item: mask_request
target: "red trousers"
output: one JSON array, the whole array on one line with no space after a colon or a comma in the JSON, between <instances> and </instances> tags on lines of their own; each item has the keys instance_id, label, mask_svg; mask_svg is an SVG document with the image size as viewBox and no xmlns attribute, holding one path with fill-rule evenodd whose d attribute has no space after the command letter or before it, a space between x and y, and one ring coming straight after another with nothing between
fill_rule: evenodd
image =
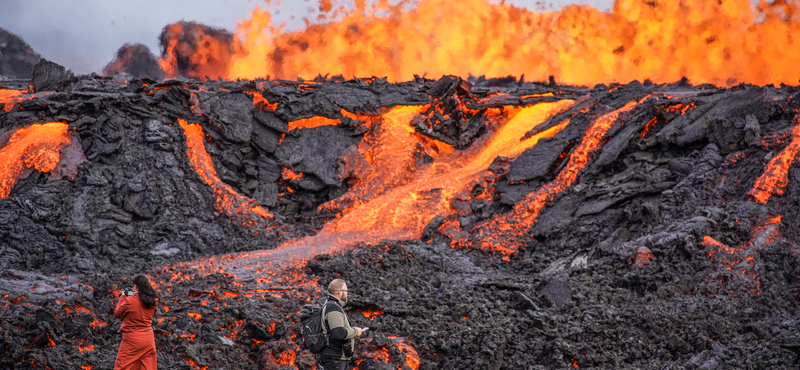
<instances>
[{"instance_id":1,"label":"red trousers","mask_svg":"<svg viewBox=\"0 0 800 370\"><path fill-rule=\"evenodd\" d=\"M154 335L153 330L141 330L143 331L125 332L122 333L122 339L114 366L114 370L157 370L157 362Z\"/></svg>"}]
</instances>

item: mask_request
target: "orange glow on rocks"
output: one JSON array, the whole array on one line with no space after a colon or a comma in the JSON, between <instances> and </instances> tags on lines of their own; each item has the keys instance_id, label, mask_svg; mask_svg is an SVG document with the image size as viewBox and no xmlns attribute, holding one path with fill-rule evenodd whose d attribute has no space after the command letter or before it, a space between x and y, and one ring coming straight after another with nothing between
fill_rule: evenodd
<instances>
[{"instance_id":1,"label":"orange glow on rocks","mask_svg":"<svg viewBox=\"0 0 800 370\"><path fill-rule=\"evenodd\" d=\"M22 300L28 297L25 296L23 295L11 300L8 301L14 304L16 304L18 303Z\"/></svg>"},{"instance_id":2,"label":"orange glow on rocks","mask_svg":"<svg viewBox=\"0 0 800 370\"><path fill-rule=\"evenodd\" d=\"M399 340L395 338L396 344L399 350L405 354L405 361L404 365L407 366L413 370L417 370L420 364L420 360L419 356L417 352L405 338ZM391 339L394 337L388 337Z\"/></svg>"},{"instance_id":3,"label":"orange glow on rocks","mask_svg":"<svg viewBox=\"0 0 800 370\"><path fill-rule=\"evenodd\" d=\"M623 107L600 117L590 124L585 133L580 144L570 155L569 161L552 182L545 184L538 190L528 195L513 208L511 212L493 217L490 222L482 227L480 231L483 238L481 247L505 253L514 253L520 245L518 239L535 223L539 213L546 203L552 201L563 191L572 185L580 172L586 165L590 158L590 154L600 147L602 138L606 132L616 121L619 115L632 109L636 106L636 101L627 104Z\"/></svg>"},{"instance_id":4,"label":"orange glow on rocks","mask_svg":"<svg viewBox=\"0 0 800 370\"><path fill-rule=\"evenodd\" d=\"M76 302L76 313L83 314L91 314L91 311L80 303L78 302Z\"/></svg>"},{"instance_id":5,"label":"orange glow on rocks","mask_svg":"<svg viewBox=\"0 0 800 370\"><path fill-rule=\"evenodd\" d=\"M383 314L383 312L378 310L379 311L374 311L364 310L366 311L361 311L363 315L371 320L376 316Z\"/></svg>"},{"instance_id":6,"label":"orange glow on rocks","mask_svg":"<svg viewBox=\"0 0 800 370\"><path fill-rule=\"evenodd\" d=\"M451 146L430 139L414 131L410 122L423 107L410 106L393 108L382 116L382 121L365 136L356 153L345 156L346 166L350 166L356 184L348 193L323 207L340 210L339 217L326 224L318 235L300 241L299 245L329 246L335 249L344 245L360 242L372 243L385 239L419 238L425 226L437 215L453 215L457 212L451 205L454 200L466 196L474 184L481 182L483 177L490 175L487 169L494 159L499 156L514 158L543 138L551 137L566 126L565 122L524 140L525 134L552 115L573 106L572 99L521 108L511 108L502 115L499 111L486 119L495 121L495 132L463 151L455 151ZM434 160L428 164L422 164L414 158L418 148L423 148Z\"/></svg>"},{"instance_id":7,"label":"orange glow on rocks","mask_svg":"<svg viewBox=\"0 0 800 370\"><path fill-rule=\"evenodd\" d=\"M210 367L208 366L199 366L196 362L191 359L187 358L184 358L185 361L189 364L191 368L196 368L202 370L206 370Z\"/></svg>"},{"instance_id":8,"label":"orange glow on rocks","mask_svg":"<svg viewBox=\"0 0 800 370\"><path fill-rule=\"evenodd\" d=\"M183 129L186 136L187 150L187 156L200 177L212 188L216 201L216 205L219 212L226 212L229 214L247 217L251 215L255 215L259 216L263 219L269 219L273 217L267 210L256 204L254 200L245 197L239 194L228 185L222 182L218 177L211 158L205 149L202 127L198 124L188 124L184 119L179 119L179 124Z\"/></svg>"},{"instance_id":9,"label":"orange glow on rocks","mask_svg":"<svg viewBox=\"0 0 800 370\"><path fill-rule=\"evenodd\" d=\"M634 263L638 266L644 266L650 263L655 258L652 252L649 248L645 247L638 247L636 251L633 255L629 257L628 262L630 263Z\"/></svg>"},{"instance_id":10,"label":"orange glow on rocks","mask_svg":"<svg viewBox=\"0 0 800 370\"><path fill-rule=\"evenodd\" d=\"M0 150L0 199L8 196L22 173L26 169L34 169L43 173L53 171L61 159L60 151L70 140L67 123L52 122L32 125L28 127L21 128L12 134L7 143Z\"/></svg>"},{"instance_id":11,"label":"orange glow on rocks","mask_svg":"<svg viewBox=\"0 0 800 370\"><path fill-rule=\"evenodd\" d=\"M292 121L288 123L290 131L297 128L312 128L326 126L334 126L339 124L341 120L318 116L309 118Z\"/></svg>"},{"instance_id":12,"label":"orange glow on rocks","mask_svg":"<svg viewBox=\"0 0 800 370\"><path fill-rule=\"evenodd\" d=\"M278 354L275 358L276 362L281 366L285 366L290 367L294 366L295 361L297 356L296 352L292 350L287 350Z\"/></svg>"},{"instance_id":13,"label":"orange glow on rocks","mask_svg":"<svg viewBox=\"0 0 800 370\"><path fill-rule=\"evenodd\" d=\"M81 353L86 352L93 351L95 350L95 346L93 345L78 345L77 347L78 349Z\"/></svg>"},{"instance_id":14,"label":"orange glow on rocks","mask_svg":"<svg viewBox=\"0 0 800 370\"><path fill-rule=\"evenodd\" d=\"M792 139L789 145L779 154L773 157L769 162L764 172L755 182L752 188L748 194L751 200L762 203L766 203L773 194L783 195L783 189L788 182L788 170L795 161L800 148L800 123L796 122L792 130Z\"/></svg>"},{"instance_id":15,"label":"orange glow on rocks","mask_svg":"<svg viewBox=\"0 0 800 370\"><path fill-rule=\"evenodd\" d=\"M741 284L748 293L759 294L761 286L759 269L757 265L760 251L779 238L778 231L782 216L775 216L763 225L755 228L752 239L747 243L737 247L730 247L708 236L704 236L701 245L707 248L709 259L717 264L715 272L709 280L716 285L717 291L724 291L725 285L731 282ZM735 290L731 293L736 297L737 294Z\"/></svg>"},{"instance_id":16,"label":"orange glow on rocks","mask_svg":"<svg viewBox=\"0 0 800 370\"><path fill-rule=\"evenodd\" d=\"M22 95L26 93L26 91L18 90L4 89L0 88L0 103L3 112L9 112L13 107L16 103L23 99Z\"/></svg>"},{"instance_id":17,"label":"orange glow on rocks","mask_svg":"<svg viewBox=\"0 0 800 370\"><path fill-rule=\"evenodd\" d=\"M225 291L224 291L220 294L218 294L216 295L217 299L223 299L228 298L237 297L241 294L235 292Z\"/></svg>"},{"instance_id":18,"label":"orange glow on rocks","mask_svg":"<svg viewBox=\"0 0 800 370\"><path fill-rule=\"evenodd\" d=\"M251 96L254 104L258 107L263 110L267 110L274 111L277 107L279 103L271 103L265 98L264 98L262 94L256 91L248 91L247 94Z\"/></svg>"},{"instance_id":19,"label":"orange glow on rocks","mask_svg":"<svg viewBox=\"0 0 800 370\"><path fill-rule=\"evenodd\" d=\"M291 181L298 180L302 178L302 173L297 173L295 172L291 169L284 167L282 170L281 178L284 180Z\"/></svg>"},{"instance_id":20,"label":"orange glow on rocks","mask_svg":"<svg viewBox=\"0 0 800 370\"><path fill-rule=\"evenodd\" d=\"M617 0L609 13L588 6L572 5L557 11L537 12L487 0L469 0L458 2L443 0L419 0L413 8L403 1L393 5L385 1L371 2L357 1L355 8L341 18L331 14L320 14L319 22L297 32L286 32L281 26L273 24L270 12L257 7L251 14L251 18L238 24L233 46L201 34L196 37L197 49L187 62L199 64L190 73L199 77L255 79L261 77L310 80L319 75L368 76L388 76L389 81L409 81L417 74L435 78L446 74L491 76L524 75L531 81L546 81L551 74L559 82L581 85L649 79L657 83L675 82L685 76L695 84L731 85L742 82L760 85L785 83L796 84L800 74L793 61L800 59L800 52L792 43L800 38L799 5L794 2L759 2L755 6L748 0L677 2L673 1ZM173 77L177 75L175 55L182 51L176 36L167 41L162 67ZM184 26L175 23L167 32L172 35L178 35Z\"/></svg>"},{"instance_id":21,"label":"orange glow on rocks","mask_svg":"<svg viewBox=\"0 0 800 370\"><path fill-rule=\"evenodd\" d=\"M95 329L106 326L107 324L107 322L99 321L99 319L95 318L94 319L90 324L93 326L94 330Z\"/></svg>"}]
</instances>

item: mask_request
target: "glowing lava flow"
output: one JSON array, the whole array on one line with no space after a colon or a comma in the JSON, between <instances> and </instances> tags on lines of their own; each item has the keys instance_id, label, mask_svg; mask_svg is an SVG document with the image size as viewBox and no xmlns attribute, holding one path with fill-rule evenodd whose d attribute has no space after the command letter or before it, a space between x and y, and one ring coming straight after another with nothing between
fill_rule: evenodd
<instances>
[{"instance_id":1,"label":"glowing lava flow","mask_svg":"<svg viewBox=\"0 0 800 370\"><path fill-rule=\"evenodd\" d=\"M3 104L2 111L5 112L9 112L13 107L16 103L23 99L22 95L26 93L25 91L17 90L4 89L0 89L0 104Z\"/></svg>"},{"instance_id":2,"label":"glowing lava flow","mask_svg":"<svg viewBox=\"0 0 800 370\"><path fill-rule=\"evenodd\" d=\"M211 158L205 149L202 127L198 124L188 124L184 119L178 119L180 125L183 129L186 136L187 148L187 156L200 177L212 188L216 200L215 204L219 212L226 212L233 215L246 216L253 214L260 216L265 219L269 219L274 216L263 208L256 204L254 200L241 196L228 185L222 182L218 177Z\"/></svg>"},{"instance_id":3,"label":"glowing lava flow","mask_svg":"<svg viewBox=\"0 0 800 370\"><path fill-rule=\"evenodd\" d=\"M287 242L273 250L243 253L200 263L197 267L209 271L226 271L238 277L256 276L257 271L274 270L272 263L279 261L302 264L304 260L320 253L329 253L360 242L375 242L385 239L419 238L425 225L437 215L452 215L451 202L469 190L485 176L489 176L487 168L497 156L515 157L536 144L539 139L552 136L566 126L566 121L525 140L520 139L529 131L550 116L574 106L571 99L519 109L513 108L514 117L482 142L476 142L470 149L457 152L447 146L416 133L409 123L422 107L396 107L384 114L364 139L358 149L346 157L358 182L346 195L326 206L341 210L340 217L330 222L315 236ZM190 148L202 144L202 133L198 125L191 125L181 122L187 133ZM426 148L434 160L426 165L415 159L419 148ZM212 166L209 158L206 166Z\"/></svg>"},{"instance_id":4,"label":"glowing lava flow","mask_svg":"<svg viewBox=\"0 0 800 370\"><path fill-rule=\"evenodd\" d=\"M547 202L555 199L557 195L574 183L579 173L587 164L591 153L600 147L602 138L610 127L614 124L621 113L631 110L637 102L630 102L623 107L600 117L593 122L587 130L581 142L570 156L569 161L553 181L543 186L538 190L528 195L514 207L512 211L506 214L496 216L487 224L481 227L480 234L482 238L482 248L495 250L505 253L514 253L520 245L515 238L524 234L535 222L542 208Z\"/></svg>"},{"instance_id":5,"label":"glowing lava flow","mask_svg":"<svg viewBox=\"0 0 800 370\"><path fill-rule=\"evenodd\" d=\"M368 148L360 148L364 161L354 175L360 180L341 201L349 203L338 219L329 222L317 236L300 241L297 245L306 245L315 249L327 246L332 249L358 242L372 243L385 239L419 238L424 227L437 215L448 216L455 213L450 204L462 194L468 192L472 187L468 185L480 182L482 176L489 175L487 169L493 160L499 156L513 158L537 143L539 139L552 136L567 125L563 123L525 140L520 140L526 133L553 114L567 109L574 104L570 99L552 103L544 103L522 109L482 145L475 143L470 149L456 152L413 131L409 123L419 108L409 107L395 108L384 115L379 129L373 132L374 136L365 137L364 141L373 144ZM429 153L433 159L429 165L420 165L414 159L415 150L429 145L435 145L436 150L431 149Z\"/></svg>"},{"instance_id":6,"label":"glowing lava flow","mask_svg":"<svg viewBox=\"0 0 800 370\"><path fill-rule=\"evenodd\" d=\"M752 200L762 203L766 203L773 194L782 195L783 189L788 181L788 171L800 150L800 123L796 123L792 130L792 139L789 145L779 154L770 160L765 171L755 182L752 189L748 194Z\"/></svg>"},{"instance_id":7,"label":"glowing lava flow","mask_svg":"<svg viewBox=\"0 0 800 370\"><path fill-rule=\"evenodd\" d=\"M189 77L201 78L254 79L267 76L284 79L312 79L318 75L369 76L388 76L389 81L409 81L417 74L435 78L444 75L525 76L528 81L546 81L551 74L559 82L580 85L648 79L657 83L670 83L686 77L695 84L731 85L741 82L756 84L795 84L800 74L794 63L800 58L800 50L793 45L800 37L800 5L794 1L757 1L755 7L752 0L676 1L617 0L609 13L588 6L572 5L557 11L537 12L490 0L421 0L416 2L356 1L356 9L324 7L315 24L308 22L305 29L290 33L272 22L272 16L267 10L255 9L249 20L240 23L233 43L204 36L193 51L178 43L181 24L171 25L163 66L174 78L178 72L177 53L189 54L183 64L192 64L182 72Z\"/></svg>"},{"instance_id":8,"label":"glowing lava flow","mask_svg":"<svg viewBox=\"0 0 800 370\"><path fill-rule=\"evenodd\" d=\"M288 124L290 131L297 128L312 128L326 126L335 125L339 124L340 120L319 116L314 117L292 121L291 120Z\"/></svg>"},{"instance_id":9,"label":"glowing lava flow","mask_svg":"<svg viewBox=\"0 0 800 370\"><path fill-rule=\"evenodd\" d=\"M70 140L68 133L68 124L59 122L52 122L43 124L37 124L22 128L13 133L4 147L0 151L0 199L8 196L16 183L20 175L25 169L32 168L43 173L53 171L59 163L61 156L60 151Z\"/></svg>"}]
</instances>

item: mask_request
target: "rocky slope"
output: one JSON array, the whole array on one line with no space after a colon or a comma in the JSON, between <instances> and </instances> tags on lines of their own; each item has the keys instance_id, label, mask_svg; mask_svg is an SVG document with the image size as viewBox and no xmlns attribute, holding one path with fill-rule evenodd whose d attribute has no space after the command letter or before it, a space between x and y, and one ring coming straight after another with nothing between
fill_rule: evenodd
<instances>
[{"instance_id":1,"label":"rocky slope","mask_svg":"<svg viewBox=\"0 0 800 370\"><path fill-rule=\"evenodd\" d=\"M800 95L794 87L657 85L637 83L587 88L523 82L512 79L421 79L393 85L382 79L218 82L131 80L123 83L107 78L68 75L42 63L33 82L37 94L21 94L0 104L0 157L19 172L3 178L10 191L0 202L0 328L3 368L112 368L120 338L119 321L113 318L114 294L138 273L149 273L165 300L154 322L160 365L166 368L311 368L312 358L297 345L299 307L322 296L324 285L333 278L345 278L353 294L350 315L356 325L370 326L372 334L362 340L354 362L359 368L536 369L576 367L702 369L743 368L796 368L798 361L798 198L800 172L792 166ZM449 206L430 214L418 206L423 228L409 226L407 235L346 239L347 216L380 197L357 193L368 184L376 194L424 180L424 172L455 157L487 152L512 116L537 104L559 104L545 120L521 131L520 136L550 135L512 157L496 156L451 196L446 184L421 189L410 199L422 203L432 196ZM395 166L371 167L385 151L405 152L374 138L388 126L392 107L420 107L403 129L414 140ZM65 135L54 148L35 143L13 153L19 130L48 122L59 122ZM27 87L27 81L5 81L7 88ZM57 165L39 165L54 152Z\"/></svg>"}]
</instances>

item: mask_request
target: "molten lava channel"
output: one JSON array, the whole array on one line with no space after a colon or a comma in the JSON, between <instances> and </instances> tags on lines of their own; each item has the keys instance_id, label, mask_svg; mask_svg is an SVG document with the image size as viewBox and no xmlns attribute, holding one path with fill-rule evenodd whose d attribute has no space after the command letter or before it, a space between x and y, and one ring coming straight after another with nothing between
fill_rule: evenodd
<instances>
[{"instance_id":1,"label":"molten lava channel","mask_svg":"<svg viewBox=\"0 0 800 370\"><path fill-rule=\"evenodd\" d=\"M0 199L8 196L22 173L27 169L34 169L43 173L53 171L61 160L61 149L70 142L67 123L52 122L42 124L36 124L16 130L10 137L5 145L0 150Z\"/></svg>"},{"instance_id":2,"label":"molten lava channel","mask_svg":"<svg viewBox=\"0 0 800 370\"><path fill-rule=\"evenodd\" d=\"M217 174L210 156L205 149L204 142L204 136L202 128L199 124L190 124L182 119L178 119L180 125L183 129L186 136L187 150L187 156L190 162L204 182L210 186L216 199L215 204L218 212L225 212L230 215L234 215L248 217L252 215L256 215L263 219L269 219L273 217L267 210L256 204L254 200L243 196L239 194L228 185L221 181Z\"/></svg>"},{"instance_id":3,"label":"molten lava channel","mask_svg":"<svg viewBox=\"0 0 800 370\"><path fill-rule=\"evenodd\" d=\"M556 126L525 140L520 140L526 133L551 116L573 106L573 100L564 100L556 102L539 104L521 109L488 140L475 144L467 150L457 151L440 143L434 143L414 131L410 123L421 107L397 107L384 114L380 127L363 139L371 145L358 148L365 161L355 175L360 181L338 203L346 202L350 204L338 218L328 223L318 235L289 245L305 245L314 249L316 253L338 249L344 246L361 242L374 243L384 239L419 239L425 226L437 215L448 216L455 214L450 202L472 189L469 185L479 182L482 176L489 176L487 168L497 156L513 158L537 143L539 139L552 136L566 126L566 122ZM418 166L414 158L415 148L436 145L436 150L428 151L434 160L428 165Z\"/></svg>"},{"instance_id":4,"label":"molten lava channel","mask_svg":"<svg viewBox=\"0 0 800 370\"><path fill-rule=\"evenodd\" d=\"M613 126L619 115L634 108L638 104L634 101L627 104L623 107L598 118L591 123L579 145L570 155L568 163L559 173L553 181L544 185L536 191L528 195L512 209L510 213L495 216L489 223L481 228L482 248L494 250L506 253L514 253L520 245L515 236L522 235L533 226L541 210L547 202L552 201L564 190L573 184L579 173L588 163L590 154L601 146L601 140L607 131Z\"/></svg>"},{"instance_id":5,"label":"molten lava channel","mask_svg":"<svg viewBox=\"0 0 800 370\"><path fill-rule=\"evenodd\" d=\"M788 182L788 177L789 169L796 160L797 155L800 150L800 123L795 121L795 125L792 130L792 139L789 145L780 153L772 158L769 162L764 172L755 182L752 189L748 194L751 199L757 202L766 203L773 194L783 195L783 189Z\"/></svg>"},{"instance_id":6,"label":"molten lava channel","mask_svg":"<svg viewBox=\"0 0 800 370\"><path fill-rule=\"evenodd\" d=\"M475 143L468 150L456 151L450 146L427 138L414 130L410 122L425 107L413 106L398 106L387 111L366 135L356 150L345 156L345 166L353 166L351 174L358 182L345 195L323 206L342 210L336 220L329 221L317 235L288 241L276 249L243 253L206 260L192 265L207 271L224 271L240 278L257 278L259 271L276 271L290 265L299 265L315 255L334 252L358 243L373 243L383 240L415 239L420 237L425 226L437 215L452 216L455 212L451 207L452 201L467 194L475 183L480 183L485 176L491 177L487 169L494 159L499 156L514 158L537 143L540 139L553 136L567 125L566 121L523 140L526 133L551 116L574 106L573 100L562 100L523 108L508 107L505 115L497 111L486 119L505 120L494 133ZM201 126L180 121L187 133L190 159L206 182L221 183L214 175L213 165L204 150L190 149L202 145L202 131ZM421 165L415 156L421 146L434 158L431 163Z\"/></svg>"},{"instance_id":7,"label":"molten lava channel","mask_svg":"<svg viewBox=\"0 0 800 370\"><path fill-rule=\"evenodd\" d=\"M2 109L3 112L9 112L13 107L16 103L23 99L23 95L26 91L8 89L4 89L0 88L0 104L3 104Z\"/></svg>"}]
</instances>

